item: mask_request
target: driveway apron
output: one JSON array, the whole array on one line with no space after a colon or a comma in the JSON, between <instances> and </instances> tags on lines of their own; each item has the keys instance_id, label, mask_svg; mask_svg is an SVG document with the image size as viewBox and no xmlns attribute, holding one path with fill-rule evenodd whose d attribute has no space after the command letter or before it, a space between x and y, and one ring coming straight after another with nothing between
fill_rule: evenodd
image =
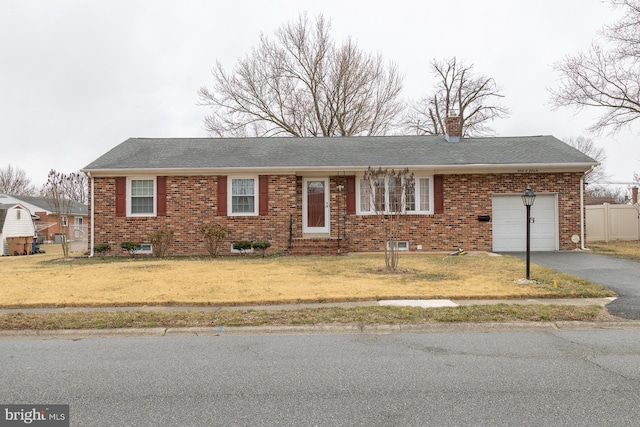
<instances>
[{"instance_id":1,"label":"driveway apron","mask_svg":"<svg viewBox=\"0 0 640 427\"><path fill-rule=\"evenodd\" d=\"M593 254L587 252L571 251L560 251L556 252L531 252L531 262L562 272L581 277L595 283L607 286L618 294L618 298L606 306L609 313L622 318L640 320L640 263L634 261ZM509 253L509 255L525 260L526 253Z\"/></svg>"}]
</instances>

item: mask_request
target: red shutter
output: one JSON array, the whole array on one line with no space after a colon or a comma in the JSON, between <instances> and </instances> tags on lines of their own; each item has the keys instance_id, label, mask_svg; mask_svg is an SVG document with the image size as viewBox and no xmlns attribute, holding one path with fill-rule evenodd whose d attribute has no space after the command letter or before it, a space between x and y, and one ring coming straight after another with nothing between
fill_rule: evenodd
<instances>
[{"instance_id":1,"label":"red shutter","mask_svg":"<svg viewBox=\"0 0 640 427\"><path fill-rule=\"evenodd\" d=\"M157 184L157 216L166 216L166 177L160 176L156 178Z\"/></svg>"},{"instance_id":2,"label":"red shutter","mask_svg":"<svg viewBox=\"0 0 640 427\"><path fill-rule=\"evenodd\" d=\"M260 175L258 180L259 194L259 215L268 215L268 184L269 180L267 175Z\"/></svg>"},{"instance_id":3,"label":"red shutter","mask_svg":"<svg viewBox=\"0 0 640 427\"><path fill-rule=\"evenodd\" d=\"M227 216L227 176L217 176L217 214L221 216Z\"/></svg>"},{"instance_id":4,"label":"red shutter","mask_svg":"<svg viewBox=\"0 0 640 427\"><path fill-rule=\"evenodd\" d=\"M126 177L115 177L116 191L116 217L122 217L126 216Z\"/></svg>"},{"instance_id":5,"label":"red shutter","mask_svg":"<svg viewBox=\"0 0 640 427\"><path fill-rule=\"evenodd\" d=\"M443 179L443 175L434 175L434 214L442 214L444 211L444 202Z\"/></svg>"},{"instance_id":6,"label":"red shutter","mask_svg":"<svg viewBox=\"0 0 640 427\"><path fill-rule=\"evenodd\" d=\"M346 198L346 210L348 215L356 214L356 180L355 176L345 176Z\"/></svg>"}]
</instances>

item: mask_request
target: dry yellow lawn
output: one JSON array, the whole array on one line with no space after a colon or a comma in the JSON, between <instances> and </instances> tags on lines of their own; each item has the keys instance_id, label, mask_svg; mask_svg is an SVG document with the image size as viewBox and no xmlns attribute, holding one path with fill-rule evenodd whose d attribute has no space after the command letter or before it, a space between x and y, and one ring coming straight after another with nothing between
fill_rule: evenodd
<instances>
[{"instance_id":1,"label":"dry yellow lawn","mask_svg":"<svg viewBox=\"0 0 640 427\"><path fill-rule=\"evenodd\" d=\"M613 241L609 242L594 242L587 245L589 249L591 249L596 253L630 259L636 260L640 260L640 241Z\"/></svg>"},{"instance_id":2,"label":"dry yellow lawn","mask_svg":"<svg viewBox=\"0 0 640 427\"><path fill-rule=\"evenodd\" d=\"M524 276L524 262L513 258L472 255L443 259L440 254L401 255L400 267L408 271L402 274L385 274L383 255L336 257L269 257L264 259L255 257L169 259L163 260L154 258L86 259L62 260L57 246L45 248L48 254L18 257L0 257L0 307L34 306L147 305L181 304L190 305L230 305L309 301L335 301L401 298L499 298L602 296L613 294L570 276L560 274L532 264L532 277L541 283L534 285L520 285L513 282ZM558 289L552 288L553 279L557 281Z\"/></svg>"}]
</instances>

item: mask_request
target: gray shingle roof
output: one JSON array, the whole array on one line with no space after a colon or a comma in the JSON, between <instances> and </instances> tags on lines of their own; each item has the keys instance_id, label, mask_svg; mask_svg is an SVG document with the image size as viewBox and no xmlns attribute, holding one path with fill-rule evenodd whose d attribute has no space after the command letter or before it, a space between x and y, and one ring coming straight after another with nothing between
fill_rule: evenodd
<instances>
[{"instance_id":1,"label":"gray shingle roof","mask_svg":"<svg viewBox=\"0 0 640 427\"><path fill-rule=\"evenodd\" d=\"M52 200L47 198L43 197L17 195L11 195L10 197L30 204L40 208L44 211L55 213L55 206ZM88 215L88 206L78 202L72 201L71 206L70 214L84 215Z\"/></svg>"},{"instance_id":2,"label":"gray shingle roof","mask_svg":"<svg viewBox=\"0 0 640 427\"><path fill-rule=\"evenodd\" d=\"M351 167L355 169L371 166L405 166L412 167L486 165L521 165L525 164L548 165L583 165L585 170L598 162L552 136L464 138L457 142L447 142L442 135L431 136L402 136L303 138L280 137L272 138L132 138L120 144L85 167L83 171L142 169L214 169L237 168L323 168L334 167L342 169Z\"/></svg>"}]
</instances>

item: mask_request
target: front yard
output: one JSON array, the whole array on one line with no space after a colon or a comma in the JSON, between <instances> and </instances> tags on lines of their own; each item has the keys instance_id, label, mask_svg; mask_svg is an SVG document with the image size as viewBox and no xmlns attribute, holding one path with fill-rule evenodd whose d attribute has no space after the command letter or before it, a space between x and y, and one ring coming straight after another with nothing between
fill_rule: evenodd
<instances>
[{"instance_id":1,"label":"front yard","mask_svg":"<svg viewBox=\"0 0 640 427\"><path fill-rule=\"evenodd\" d=\"M401 274L386 274L382 255L371 255L336 257L247 257L157 259L152 257L92 259L83 258L61 259L58 246L49 246L45 255L0 258L0 307L111 306L146 305L246 305L303 302L351 301L385 299L426 299L449 298L460 299L598 297L613 296L613 292L601 286L533 264L531 274L538 284L519 284L514 282L524 276L525 263L512 257L475 254L444 259L442 254L402 255L400 259Z\"/></svg>"}]
</instances>

